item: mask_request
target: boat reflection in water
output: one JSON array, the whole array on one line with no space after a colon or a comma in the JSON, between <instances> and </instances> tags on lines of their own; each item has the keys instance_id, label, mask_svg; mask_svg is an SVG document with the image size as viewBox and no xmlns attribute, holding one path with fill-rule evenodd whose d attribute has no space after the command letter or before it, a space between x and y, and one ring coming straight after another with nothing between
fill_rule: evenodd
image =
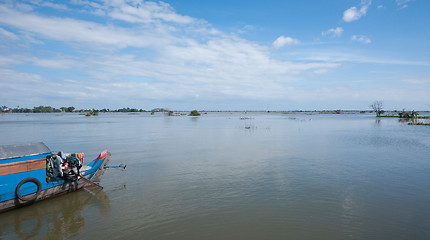
<instances>
[{"instance_id":1,"label":"boat reflection in water","mask_svg":"<svg viewBox=\"0 0 430 240\"><path fill-rule=\"evenodd\" d=\"M21 208L0 214L0 239L68 239L68 237L84 229L86 225L86 218L106 218L110 210L110 202L105 192L96 186L88 186L88 187L66 195L46 200L25 208Z\"/></svg>"}]
</instances>

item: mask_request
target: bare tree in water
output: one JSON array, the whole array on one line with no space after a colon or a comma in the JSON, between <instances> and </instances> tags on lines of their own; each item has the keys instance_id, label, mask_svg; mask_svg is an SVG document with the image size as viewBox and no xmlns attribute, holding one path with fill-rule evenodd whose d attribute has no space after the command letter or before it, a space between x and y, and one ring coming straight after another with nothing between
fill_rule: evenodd
<instances>
[{"instance_id":1,"label":"bare tree in water","mask_svg":"<svg viewBox=\"0 0 430 240\"><path fill-rule=\"evenodd\" d=\"M380 116L383 112L384 114L384 110L381 108L383 108L383 104L382 101L376 101L374 102L369 106L375 111L375 112L377 116Z\"/></svg>"}]
</instances>

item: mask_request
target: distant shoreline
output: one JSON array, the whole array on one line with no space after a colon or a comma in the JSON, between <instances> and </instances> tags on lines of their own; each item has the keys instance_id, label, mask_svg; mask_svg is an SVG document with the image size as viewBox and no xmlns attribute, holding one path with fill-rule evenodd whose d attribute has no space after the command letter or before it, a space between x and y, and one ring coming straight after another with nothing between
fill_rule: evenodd
<instances>
[{"instance_id":1,"label":"distant shoreline","mask_svg":"<svg viewBox=\"0 0 430 240\"><path fill-rule=\"evenodd\" d=\"M284 111L278 110L221 110L199 110L200 112L215 113L269 113L292 114L368 114L375 113L371 110L288 110ZM76 111L68 112L64 111L46 112L35 112L13 111L0 111L0 113L4 114L9 113L36 113L34 114L41 113L70 113L81 114L85 113L89 111L95 111L93 110L86 110L82 111ZM111 111L106 111L94 110L100 113L149 113L153 112L160 113L167 113L167 111L152 111L148 110L138 111L119 111L115 110ZM394 110L392 111L385 111L384 115L378 116L383 118L386 117L392 117L396 118L398 113ZM170 110L173 112L183 113L190 112L189 110ZM430 115L430 110L423 111L416 111L419 113L429 113ZM417 117L420 118L420 116Z\"/></svg>"}]
</instances>

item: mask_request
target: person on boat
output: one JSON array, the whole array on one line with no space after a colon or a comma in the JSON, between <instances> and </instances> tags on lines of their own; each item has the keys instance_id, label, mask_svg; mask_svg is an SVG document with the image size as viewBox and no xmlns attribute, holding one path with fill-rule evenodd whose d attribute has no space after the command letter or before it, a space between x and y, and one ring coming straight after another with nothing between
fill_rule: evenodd
<instances>
[{"instance_id":1,"label":"person on boat","mask_svg":"<svg viewBox=\"0 0 430 240\"><path fill-rule=\"evenodd\" d=\"M58 156L60 156L63 160L64 161L65 161L68 155L70 155L70 154L66 154L62 151L60 151L59 153L58 151Z\"/></svg>"},{"instance_id":2,"label":"person on boat","mask_svg":"<svg viewBox=\"0 0 430 240\"><path fill-rule=\"evenodd\" d=\"M64 164L66 167L65 172L66 170L67 176L71 177L75 177L79 175L79 170L82 166L82 165L78 157L73 153L66 157L65 163Z\"/></svg>"},{"instance_id":3,"label":"person on boat","mask_svg":"<svg viewBox=\"0 0 430 240\"><path fill-rule=\"evenodd\" d=\"M63 159L56 154L54 152L51 156L52 161L52 165L53 175L52 177L63 177L63 172L62 167Z\"/></svg>"}]
</instances>

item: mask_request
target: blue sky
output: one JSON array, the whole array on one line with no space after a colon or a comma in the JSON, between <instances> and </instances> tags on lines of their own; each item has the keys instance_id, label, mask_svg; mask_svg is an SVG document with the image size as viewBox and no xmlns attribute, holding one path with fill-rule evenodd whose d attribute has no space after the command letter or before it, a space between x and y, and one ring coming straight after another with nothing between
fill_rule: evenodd
<instances>
[{"instance_id":1,"label":"blue sky","mask_svg":"<svg viewBox=\"0 0 430 240\"><path fill-rule=\"evenodd\" d=\"M149 109L161 107L177 110L283 110L368 109L373 101L382 100L385 109L429 110L430 96L430 0L366 0L248 1L230 0L210 1L182 0L157 2L136 0L89 1L85 0L57 1L30 0L26 1L7 1L0 2L0 105L27 107L46 105L55 107L72 106L79 108L115 108L130 107Z\"/></svg>"}]
</instances>

